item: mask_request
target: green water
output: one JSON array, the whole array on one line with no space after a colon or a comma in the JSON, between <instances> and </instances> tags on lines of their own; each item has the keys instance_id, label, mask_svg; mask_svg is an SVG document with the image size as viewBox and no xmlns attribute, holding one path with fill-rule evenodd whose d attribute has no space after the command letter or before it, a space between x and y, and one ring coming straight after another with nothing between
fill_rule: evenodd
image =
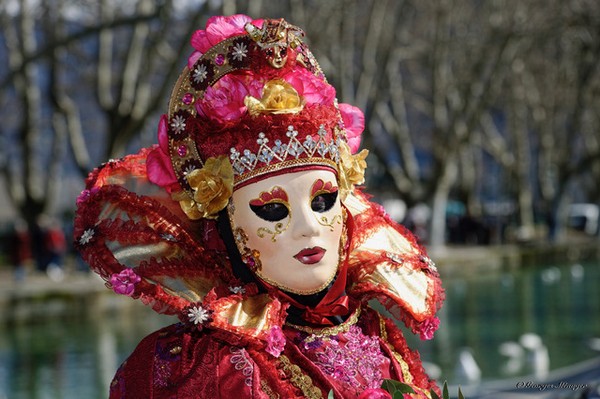
<instances>
[{"instance_id":1,"label":"green water","mask_svg":"<svg viewBox=\"0 0 600 399\"><path fill-rule=\"evenodd\" d=\"M481 380L495 380L534 374L535 369L531 360L531 351L524 351L520 366L511 371L509 365L509 357L500 353L501 344L508 342L518 343L524 333L533 333L540 337L548 353L550 370L562 368L600 355L600 347L593 351L589 342L600 338L600 262L592 262L524 269L516 272L507 272L463 279L444 280L447 300L440 314L441 325L434 340L425 343L410 340L421 353L423 360L434 363L442 368L442 379L456 384L468 381L460 372L458 364L459 352L468 347L481 372Z\"/></svg>"},{"instance_id":2,"label":"green water","mask_svg":"<svg viewBox=\"0 0 600 399\"><path fill-rule=\"evenodd\" d=\"M518 341L521 334L529 332L539 335L548 350L551 370L600 355L588 346L589 339L600 337L600 262L535 268L463 279L454 278L444 281L448 300L439 316L442 324L434 340L424 343L412 338L408 341L418 348L424 361L435 364L441 369L442 379L452 383L462 383L462 376L456 367L461 349L469 347L481 372L482 381L491 380L532 372L525 361L517 374L504 371L508 359L497 351L501 344L508 341ZM111 312L95 315L94 305L90 305L82 311L80 302L77 311L63 312L57 316L39 315L26 324L0 325L0 399L92 398L106 398L110 380L118 366L146 334L168 324L168 320L140 306L129 312Z\"/></svg>"}]
</instances>

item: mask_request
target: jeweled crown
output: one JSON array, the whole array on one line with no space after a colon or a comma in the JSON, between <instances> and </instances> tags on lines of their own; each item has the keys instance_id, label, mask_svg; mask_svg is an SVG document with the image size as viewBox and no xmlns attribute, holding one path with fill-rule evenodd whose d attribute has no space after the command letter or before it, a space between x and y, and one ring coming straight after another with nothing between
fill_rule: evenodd
<instances>
[{"instance_id":1,"label":"jeweled crown","mask_svg":"<svg viewBox=\"0 0 600 399\"><path fill-rule=\"evenodd\" d=\"M265 20L260 28L250 23L245 24L243 33L226 38L207 50L182 72L172 93L169 105L168 125L169 153L174 171L182 187L193 196L193 191L187 183L186 176L195 169L200 168L209 156L224 155L221 142L214 151L215 141L230 141L229 155L234 171L236 185L273 170L276 166L285 167L297 162L307 164L310 158L317 164L328 165L335 169L339 159L338 142L344 138L343 126L334 95L328 103L319 106L335 109L326 114L326 123L317 124L317 130L307 125L303 129L292 124L303 108L305 99L300 96L302 103L292 108L285 103L275 110L267 104L264 110L255 110L256 103L261 102L250 95L246 96L245 102L255 119L245 118L245 131L223 133L222 126L208 128L198 119L209 119L199 111L202 101L208 101L205 94L227 75L235 73L241 77L252 73L252 79L265 78L264 92L271 81L284 78L300 73L312 80L327 84L319 66L302 39L303 30L281 20ZM287 114L296 116L289 121L291 129L278 129L267 124L266 129L257 130L253 128L260 118L269 118L271 114ZM292 92L299 96L291 84L284 82L288 94ZM236 130L235 123L230 123L226 129ZM274 97L280 101L282 94L277 93ZM307 117L314 118L316 114L308 112Z\"/></svg>"},{"instance_id":2,"label":"jeweled crown","mask_svg":"<svg viewBox=\"0 0 600 399\"><path fill-rule=\"evenodd\" d=\"M340 160L339 145L339 140L327 140L327 132L322 124L317 132L318 140L307 134L302 143L298 138L298 132L291 124L284 135L289 139L286 143L279 139L274 139L272 147L265 133L260 132L256 141L259 146L257 153L245 148L242 153L233 146L230 150L230 158L235 175L238 176L237 183L241 183L262 173L269 173L268 165L276 165L280 168L285 168L285 163L296 165L298 160L304 159L308 162L336 168Z\"/></svg>"}]
</instances>

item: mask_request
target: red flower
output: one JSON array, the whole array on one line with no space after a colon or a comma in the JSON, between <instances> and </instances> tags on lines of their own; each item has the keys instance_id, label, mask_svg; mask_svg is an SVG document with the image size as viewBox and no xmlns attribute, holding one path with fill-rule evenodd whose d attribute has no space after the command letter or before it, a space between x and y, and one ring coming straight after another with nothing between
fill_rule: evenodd
<instances>
[{"instance_id":1,"label":"red flower","mask_svg":"<svg viewBox=\"0 0 600 399\"><path fill-rule=\"evenodd\" d=\"M257 27L262 27L263 20L253 20L248 16L240 14L229 16L215 16L208 19L205 30L199 30L194 33L191 39L191 44L196 50L190 57L187 65L191 68L199 57L206 52L212 47L222 41L230 37L246 33L245 28L245 24L250 22Z\"/></svg>"},{"instance_id":2,"label":"red flower","mask_svg":"<svg viewBox=\"0 0 600 399\"><path fill-rule=\"evenodd\" d=\"M159 123L158 136L159 146L154 147L148 155L146 163L148 179L152 182L162 187L166 188L169 193L177 190L177 178L174 173L169 153L168 120L167 115L162 115Z\"/></svg>"}]
</instances>

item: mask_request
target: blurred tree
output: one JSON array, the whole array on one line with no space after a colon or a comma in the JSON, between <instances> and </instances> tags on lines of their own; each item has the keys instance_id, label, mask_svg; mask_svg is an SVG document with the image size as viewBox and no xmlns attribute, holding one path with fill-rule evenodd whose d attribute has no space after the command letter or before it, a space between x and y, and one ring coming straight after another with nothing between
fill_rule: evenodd
<instances>
[{"instance_id":1,"label":"blurred tree","mask_svg":"<svg viewBox=\"0 0 600 399\"><path fill-rule=\"evenodd\" d=\"M502 109L509 127L503 134L488 116L482 123L485 138L481 140L484 148L492 153L515 183L507 187L518 200L522 239L531 238L534 222L534 212L545 222L551 239L560 238L569 202L580 197L598 203L597 184L600 178L600 122L598 113L600 97L600 7L596 1L568 1L541 1L515 4L516 16L521 24L519 45L511 56L510 70L499 83L501 90L495 101L496 109Z\"/></svg>"},{"instance_id":2,"label":"blurred tree","mask_svg":"<svg viewBox=\"0 0 600 399\"><path fill-rule=\"evenodd\" d=\"M124 2L104 0L98 2L83 0L54 0L33 3L26 0L2 2L0 9L2 48L3 56L0 77L0 100L3 123L1 128L3 144L0 148L0 168L8 187L7 191L17 210L30 224L49 208L51 199L55 198L65 160L72 158L83 178L99 160L123 155L129 142L139 134L152 115L164 108L174 80L183 66L181 54L189 50L188 39L207 13L207 3L203 1L176 2L144 0Z\"/></svg>"},{"instance_id":3,"label":"blurred tree","mask_svg":"<svg viewBox=\"0 0 600 399\"><path fill-rule=\"evenodd\" d=\"M420 202L428 203L432 209L429 244L433 246L445 244L446 210L450 192L462 183L469 194L474 194L478 168L472 164L479 161L471 151L473 133L492 101L493 82L504 73L509 63L505 52L519 39L512 26L513 18L511 9L498 2L442 1L430 2L390 1L343 1L333 13L320 17L321 12L313 10L309 13L309 26L328 30L317 36L330 43L327 51L332 64L339 67L338 73L329 74L341 90L341 99L365 109L368 126L368 147L372 152L371 160L380 164L390 188L411 206Z\"/></svg>"}]
</instances>

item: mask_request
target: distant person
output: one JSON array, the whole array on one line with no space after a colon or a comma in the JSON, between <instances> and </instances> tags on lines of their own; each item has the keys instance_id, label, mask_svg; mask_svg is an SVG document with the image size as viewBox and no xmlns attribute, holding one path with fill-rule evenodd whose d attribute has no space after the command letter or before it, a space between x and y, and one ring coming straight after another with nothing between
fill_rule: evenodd
<instances>
[{"instance_id":1,"label":"distant person","mask_svg":"<svg viewBox=\"0 0 600 399\"><path fill-rule=\"evenodd\" d=\"M48 260L46 271L49 277L54 280L59 281L63 279L64 275L64 260L67 250L67 244L62 225L58 219L51 218L45 231L44 239Z\"/></svg>"},{"instance_id":2,"label":"distant person","mask_svg":"<svg viewBox=\"0 0 600 399\"><path fill-rule=\"evenodd\" d=\"M26 276L26 266L31 260L32 255L31 250L31 240L27 223L21 219L15 221L9 247L10 259L14 269L14 279L17 281L23 281Z\"/></svg>"},{"instance_id":3,"label":"distant person","mask_svg":"<svg viewBox=\"0 0 600 399\"><path fill-rule=\"evenodd\" d=\"M32 256L35 263L35 268L38 273L46 273L47 268L49 261L49 255L47 250L46 235L46 231L48 223L48 215L40 215L36 221L31 227L30 235L31 239Z\"/></svg>"}]
</instances>

